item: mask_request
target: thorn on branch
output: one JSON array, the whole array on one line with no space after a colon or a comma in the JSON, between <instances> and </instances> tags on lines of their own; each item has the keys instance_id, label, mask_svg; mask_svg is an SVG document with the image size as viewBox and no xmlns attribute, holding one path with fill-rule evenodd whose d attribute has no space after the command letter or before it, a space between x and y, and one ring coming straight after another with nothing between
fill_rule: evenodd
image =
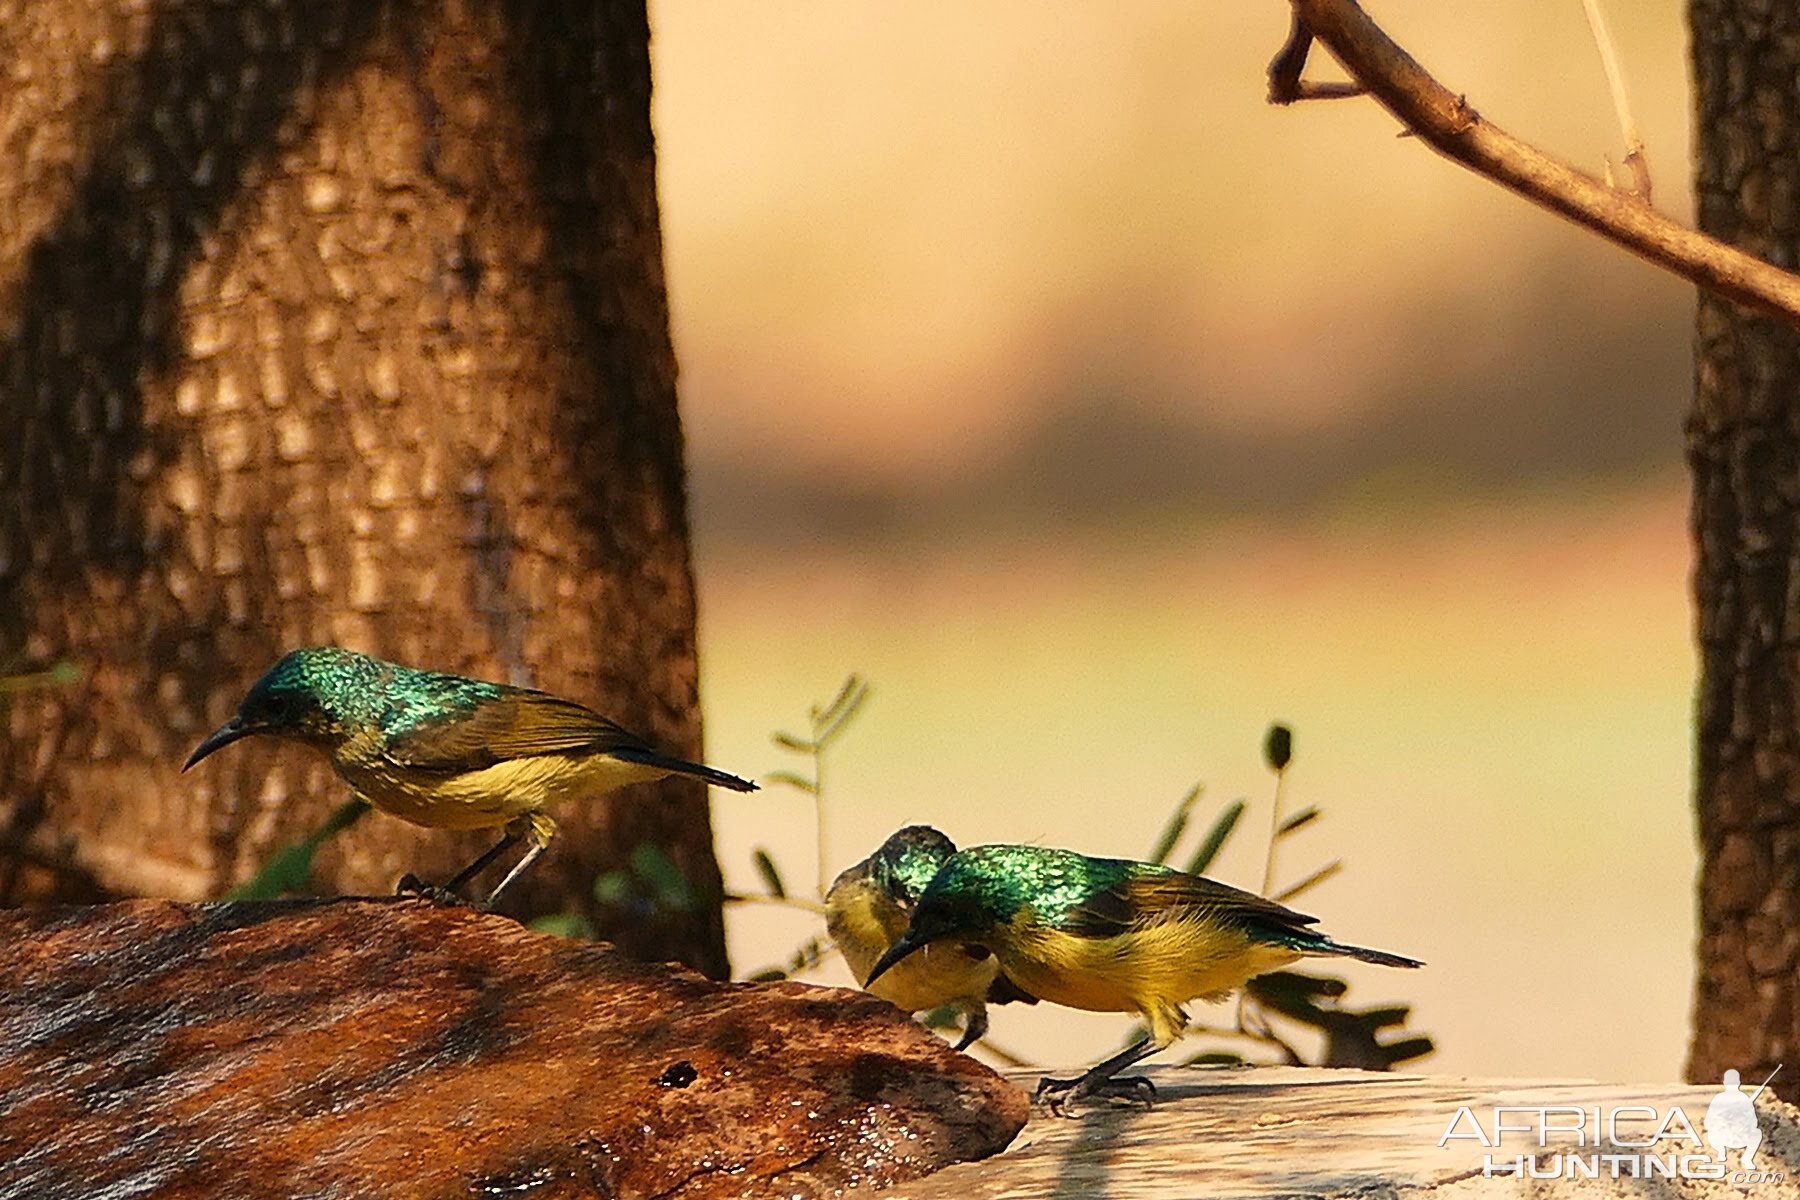
<instances>
[{"instance_id":1,"label":"thorn on branch","mask_svg":"<svg viewBox=\"0 0 1800 1200\"><path fill-rule=\"evenodd\" d=\"M1633 192L1636 198L1648 207L1652 202L1652 182L1647 158L1641 144L1630 149L1624 159L1624 164L1630 169L1634 182Z\"/></svg>"},{"instance_id":2,"label":"thorn on branch","mask_svg":"<svg viewBox=\"0 0 1800 1200\"><path fill-rule=\"evenodd\" d=\"M1458 136L1466 133L1480 122L1480 116L1468 102L1465 94L1458 94L1455 99L1451 112L1453 123L1452 134Z\"/></svg>"}]
</instances>

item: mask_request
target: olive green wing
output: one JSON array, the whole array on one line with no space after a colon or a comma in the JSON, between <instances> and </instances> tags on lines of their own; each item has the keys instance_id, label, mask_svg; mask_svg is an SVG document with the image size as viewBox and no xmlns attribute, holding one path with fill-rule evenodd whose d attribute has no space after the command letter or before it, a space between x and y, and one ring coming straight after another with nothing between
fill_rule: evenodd
<instances>
[{"instance_id":1,"label":"olive green wing","mask_svg":"<svg viewBox=\"0 0 1800 1200\"><path fill-rule=\"evenodd\" d=\"M1194 921L1237 930L1253 942L1286 947L1304 954L1340 956L1384 966L1414 968L1424 965L1419 960L1389 952L1338 942L1313 928L1317 920L1262 896L1194 875L1147 864L1102 861L1097 865L1114 868L1105 881L1091 890L1085 900L1064 913L1059 928L1079 936L1106 938L1161 921Z\"/></svg>"},{"instance_id":2,"label":"olive green wing","mask_svg":"<svg viewBox=\"0 0 1800 1200\"><path fill-rule=\"evenodd\" d=\"M389 739L385 756L399 765L416 770L451 773L481 769L509 759L568 753L608 753L620 750L648 752L651 747L621 727L584 706L544 693L521 690L482 700L470 710L441 720L424 722Z\"/></svg>"},{"instance_id":3,"label":"olive green wing","mask_svg":"<svg viewBox=\"0 0 1800 1200\"><path fill-rule=\"evenodd\" d=\"M1113 937L1145 924L1165 920L1206 920L1239 928L1262 941L1317 938L1308 928L1318 920L1253 893L1201 877L1141 864L1119 865L1123 868L1065 913L1059 928L1082 937Z\"/></svg>"},{"instance_id":4,"label":"olive green wing","mask_svg":"<svg viewBox=\"0 0 1800 1200\"><path fill-rule=\"evenodd\" d=\"M754 791L757 785L727 773L658 752L643 739L581 704L535 690L513 689L483 699L457 716L424 723L389 738L384 755L402 768L453 775L482 769L503 761L550 755L603 755L701 779L737 791Z\"/></svg>"}]
</instances>

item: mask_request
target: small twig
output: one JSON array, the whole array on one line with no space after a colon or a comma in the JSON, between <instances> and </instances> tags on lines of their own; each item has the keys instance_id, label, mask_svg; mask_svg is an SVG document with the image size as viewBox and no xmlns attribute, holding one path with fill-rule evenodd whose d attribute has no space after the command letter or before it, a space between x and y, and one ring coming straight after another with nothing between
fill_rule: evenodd
<instances>
[{"instance_id":1,"label":"small twig","mask_svg":"<svg viewBox=\"0 0 1800 1200\"><path fill-rule=\"evenodd\" d=\"M1301 80L1297 100L1329 100L1355 98L1368 95L1367 89L1356 83L1345 81L1328 81L1318 82Z\"/></svg>"},{"instance_id":2,"label":"small twig","mask_svg":"<svg viewBox=\"0 0 1800 1200\"><path fill-rule=\"evenodd\" d=\"M1269 99L1272 104L1287 105L1299 99L1303 70L1314 38L1311 32L1297 11L1292 14L1289 37L1269 65Z\"/></svg>"},{"instance_id":3,"label":"small twig","mask_svg":"<svg viewBox=\"0 0 1800 1200\"><path fill-rule=\"evenodd\" d=\"M757 904L796 909L815 915L823 916L826 910L822 902L792 895L778 897L764 894L744 893L725 893L722 898L725 903L750 904Z\"/></svg>"},{"instance_id":4,"label":"small twig","mask_svg":"<svg viewBox=\"0 0 1800 1200\"><path fill-rule=\"evenodd\" d=\"M1625 165L1632 172L1636 192L1647 205L1652 201L1652 184L1643 142L1632 114L1624 76L1609 29L1597 0L1583 0L1590 29L1600 55L1626 148Z\"/></svg>"},{"instance_id":5,"label":"small twig","mask_svg":"<svg viewBox=\"0 0 1800 1200\"><path fill-rule=\"evenodd\" d=\"M1442 85L1373 22L1354 0L1289 0L1297 19L1345 67L1351 78L1436 151L1545 208L1612 241L1639 256L1725 298L1770 314L1800 329L1800 277L1688 227L1519 140L1484 119L1459 96Z\"/></svg>"},{"instance_id":6,"label":"small twig","mask_svg":"<svg viewBox=\"0 0 1800 1200\"><path fill-rule=\"evenodd\" d=\"M1314 82L1303 79L1303 72L1313 39L1312 34L1297 13L1293 18L1288 39L1269 66L1269 99L1272 104L1285 105L1304 100L1342 99L1366 95L1366 89L1353 82Z\"/></svg>"},{"instance_id":7,"label":"small twig","mask_svg":"<svg viewBox=\"0 0 1800 1200\"><path fill-rule=\"evenodd\" d=\"M1343 868L1342 860L1333 860L1298 882L1268 897L1276 902L1284 904L1337 874Z\"/></svg>"}]
</instances>

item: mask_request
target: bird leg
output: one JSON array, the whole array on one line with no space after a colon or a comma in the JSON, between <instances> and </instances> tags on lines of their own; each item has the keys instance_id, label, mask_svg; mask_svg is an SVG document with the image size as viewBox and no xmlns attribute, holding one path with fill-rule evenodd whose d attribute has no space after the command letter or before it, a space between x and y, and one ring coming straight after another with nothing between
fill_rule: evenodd
<instances>
[{"instance_id":1,"label":"bird leg","mask_svg":"<svg viewBox=\"0 0 1800 1200\"><path fill-rule=\"evenodd\" d=\"M501 894L544 850L555 833L555 823L545 814L533 811L522 814L509 822L501 840L441 887L425 884L410 873L400 880L398 894L420 896L438 904L468 903L460 897L460 890L510 848L523 839L530 843L527 851L478 907L490 912Z\"/></svg>"},{"instance_id":2,"label":"bird leg","mask_svg":"<svg viewBox=\"0 0 1800 1200\"><path fill-rule=\"evenodd\" d=\"M399 882L396 895L418 896L439 905L468 903L460 897L460 889L518 841L518 837L508 831L502 839L444 885L440 886L425 883L415 875L408 873ZM518 869L516 866L503 883L509 882ZM525 861L533 857L529 853Z\"/></svg>"},{"instance_id":3,"label":"bird leg","mask_svg":"<svg viewBox=\"0 0 1800 1200\"><path fill-rule=\"evenodd\" d=\"M481 906L485 910L491 910L502 893L534 860L544 852L545 845L534 842L520 859L507 873ZM502 845L510 844L518 839L509 834Z\"/></svg>"},{"instance_id":4,"label":"bird leg","mask_svg":"<svg viewBox=\"0 0 1800 1200\"><path fill-rule=\"evenodd\" d=\"M1048 1077L1041 1079L1033 1097L1034 1101L1042 1101L1051 1112L1059 1116L1067 1115L1066 1106L1070 1101L1089 1096L1121 1097L1141 1101L1148 1109L1155 1096L1155 1087L1147 1077L1114 1078L1118 1073L1162 1049L1164 1045L1147 1035L1077 1077L1061 1079Z\"/></svg>"},{"instance_id":5,"label":"bird leg","mask_svg":"<svg viewBox=\"0 0 1800 1200\"><path fill-rule=\"evenodd\" d=\"M506 836L501 845L468 870L464 875L471 875L503 847L523 839L529 842L528 850L503 878L480 907L485 911L491 911L503 892L545 849L553 838L556 828L555 821L542 811L529 811L516 816L506 827Z\"/></svg>"},{"instance_id":6,"label":"bird leg","mask_svg":"<svg viewBox=\"0 0 1800 1200\"><path fill-rule=\"evenodd\" d=\"M985 1036L989 1025L986 1009L984 1005L965 1012L965 1025L963 1033L953 1047L958 1051L964 1051Z\"/></svg>"},{"instance_id":7,"label":"bird leg","mask_svg":"<svg viewBox=\"0 0 1800 1200\"><path fill-rule=\"evenodd\" d=\"M503 835L502 839L461 871L445 885L445 889L457 893L519 840L516 835L509 831Z\"/></svg>"}]
</instances>

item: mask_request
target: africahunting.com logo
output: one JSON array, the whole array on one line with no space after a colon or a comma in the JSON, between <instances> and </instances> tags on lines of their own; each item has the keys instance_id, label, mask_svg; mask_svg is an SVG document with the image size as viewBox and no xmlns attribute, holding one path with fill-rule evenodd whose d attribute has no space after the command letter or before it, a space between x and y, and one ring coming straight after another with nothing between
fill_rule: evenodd
<instances>
[{"instance_id":1,"label":"africahunting.com logo","mask_svg":"<svg viewBox=\"0 0 1800 1200\"><path fill-rule=\"evenodd\" d=\"M1741 1186L1785 1181L1785 1172L1760 1168L1755 1158L1764 1137L1754 1103L1776 1072L1749 1094L1742 1090L1739 1071L1727 1070L1722 1087L1696 1123L1680 1105L1661 1108L1643 1104L1603 1105L1498 1105L1484 1111L1460 1106L1436 1144L1441 1148L1460 1142L1476 1142L1486 1149L1481 1172L1485 1177L1508 1176L1536 1179L1673 1178L1718 1180Z\"/></svg>"}]
</instances>

